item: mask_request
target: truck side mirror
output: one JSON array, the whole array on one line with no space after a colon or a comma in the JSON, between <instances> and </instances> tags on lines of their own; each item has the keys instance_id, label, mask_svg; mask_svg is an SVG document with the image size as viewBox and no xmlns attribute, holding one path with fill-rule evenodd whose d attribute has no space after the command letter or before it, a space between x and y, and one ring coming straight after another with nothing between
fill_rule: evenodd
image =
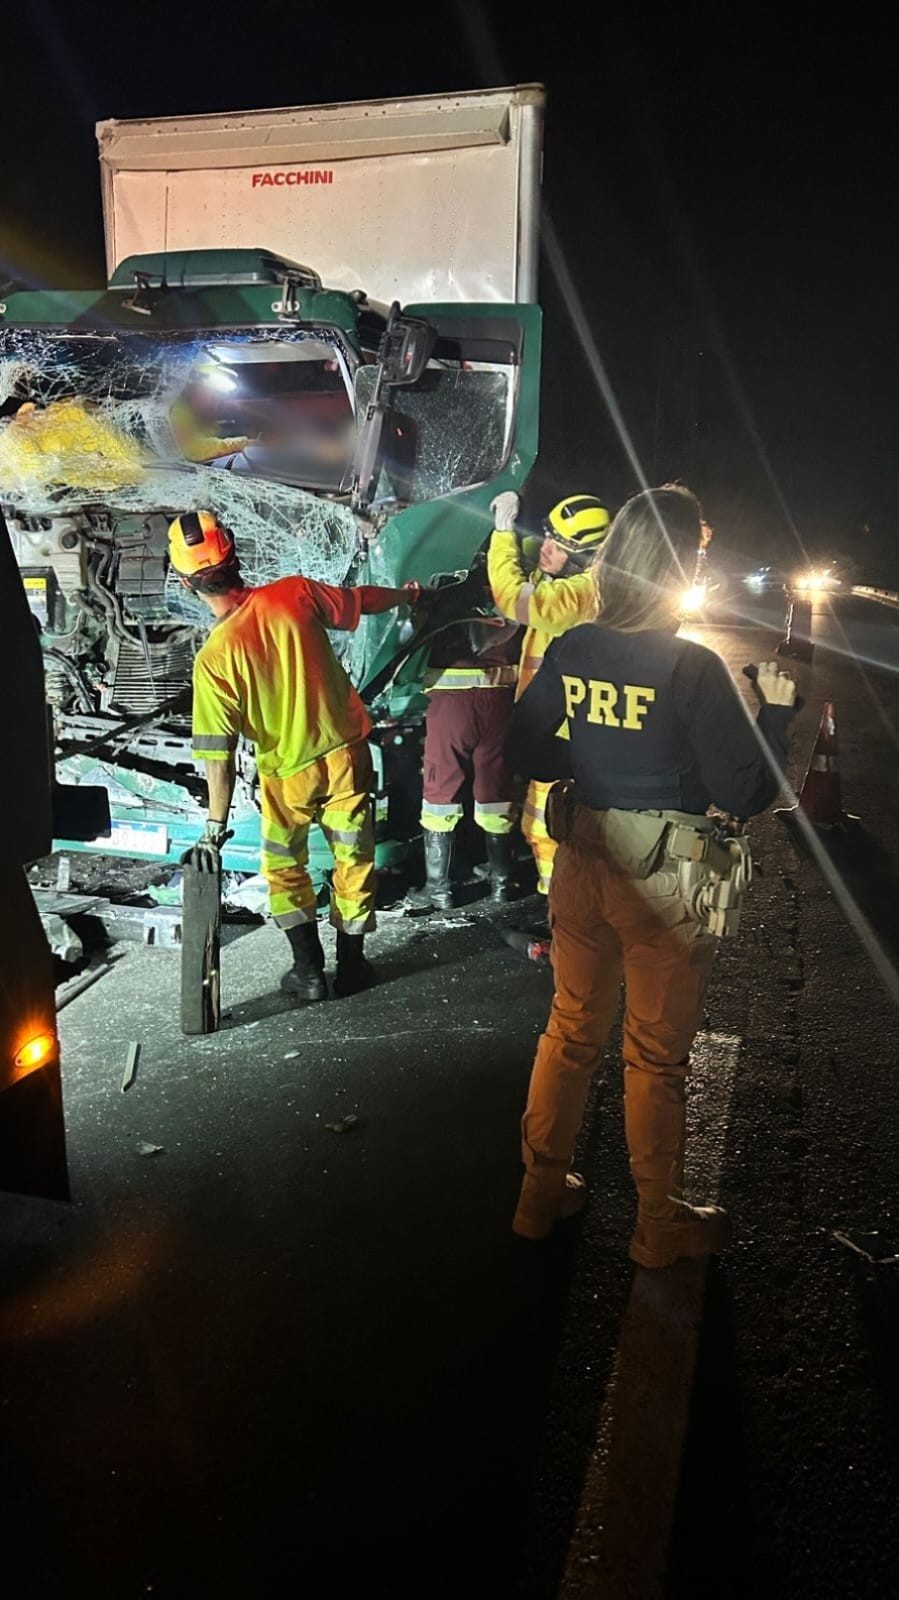
<instances>
[{"instance_id":1,"label":"truck side mirror","mask_svg":"<svg viewBox=\"0 0 899 1600\"><path fill-rule=\"evenodd\" d=\"M409 386L418 382L426 368L436 342L436 330L427 322L421 319L403 316L394 304L382 341L379 356L383 384L391 386Z\"/></svg>"}]
</instances>

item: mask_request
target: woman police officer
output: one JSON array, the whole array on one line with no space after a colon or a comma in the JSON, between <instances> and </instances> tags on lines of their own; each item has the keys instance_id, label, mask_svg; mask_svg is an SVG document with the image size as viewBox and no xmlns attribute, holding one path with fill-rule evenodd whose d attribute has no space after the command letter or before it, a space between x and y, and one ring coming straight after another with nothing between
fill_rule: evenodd
<instances>
[{"instance_id":1,"label":"woman police officer","mask_svg":"<svg viewBox=\"0 0 899 1600\"><path fill-rule=\"evenodd\" d=\"M525 1176L512 1228L525 1238L545 1239L557 1218L576 1213L587 1198L585 1181L569 1169L591 1078L616 1013L621 979L625 982L624 1050L625 1127L639 1213L629 1255L644 1267L665 1267L681 1257L711 1254L727 1243L727 1217L719 1208L689 1206L682 1198L685 1133L685 1080L713 960L716 933L734 930L734 911L749 860L745 849L706 814L710 805L743 819L763 810L777 796L795 695L794 681L764 662L755 680L761 709L753 727L723 660L704 646L677 637L679 600L692 574L703 526L698 500L679 485L634 495L617 515L594 569L598 616L552 643L539 674L516 706L506 748L514 770L531 778L574 780L555 810L555 833L561 837L550 898L556 995L537 1050L522 1127Z\"/></svg>"}]
</instances>

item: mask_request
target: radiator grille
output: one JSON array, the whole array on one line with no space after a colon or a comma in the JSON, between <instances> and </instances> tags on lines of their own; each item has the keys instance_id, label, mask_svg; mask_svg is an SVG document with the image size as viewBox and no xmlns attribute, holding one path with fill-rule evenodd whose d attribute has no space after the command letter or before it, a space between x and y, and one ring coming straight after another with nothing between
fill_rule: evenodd
<instances>
[{"instance_id":1,"label":"radiator grille","mask_svg":"<svg viewBox=\"0 0 899 1600\"><path fill-rule=\"evenodd\" d=\"M130 715L149 713L190 686L194 656L193 641L188 637L169 644L151 644L146 648L139 642L130 643L118 642L113 671L110 709Z\"/></svg>"}]
</instances>

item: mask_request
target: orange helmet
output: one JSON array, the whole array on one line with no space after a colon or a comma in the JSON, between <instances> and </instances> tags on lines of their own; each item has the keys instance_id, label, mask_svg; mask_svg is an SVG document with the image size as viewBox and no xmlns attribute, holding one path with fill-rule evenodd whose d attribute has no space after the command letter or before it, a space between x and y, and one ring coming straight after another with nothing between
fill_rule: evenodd
<instances>
[{"instance_id":1,"label":"orange helmet","mask_svg":"<svg viewBox=\"0 0 899 1600\"><path fill-rule=\"evenodd\" d=\"M184 513L172 522L169 529L169 552L172 565L181 576L189 579L203 572L213 570L234 560L235 544L230 530L223 526L213 512L204 511Z\"/></svg>"}]
</instances>

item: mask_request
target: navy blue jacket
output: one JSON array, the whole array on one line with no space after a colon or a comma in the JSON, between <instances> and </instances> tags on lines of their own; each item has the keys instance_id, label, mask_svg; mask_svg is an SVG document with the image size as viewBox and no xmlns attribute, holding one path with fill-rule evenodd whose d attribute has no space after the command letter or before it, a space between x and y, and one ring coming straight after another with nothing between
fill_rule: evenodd
<instances>
[{"instance_id":1,"label":"navy blue jacket","mask_svg":"<svg viewBox=\"0 0 899 1600\"><path fill-rule=\"evenodd\" d=\"M623 633L592 623L576 627L550 645L539 672L515 707L505 750L510 766L521 775L543 781L573 776L580 802L597 809L673 809L700 815L711 805L744 819L765 809L776 797L782 785L791 708L763 706L754 724L723 660L713 651L663 630Z\"/></svg>"}]
</instances>

